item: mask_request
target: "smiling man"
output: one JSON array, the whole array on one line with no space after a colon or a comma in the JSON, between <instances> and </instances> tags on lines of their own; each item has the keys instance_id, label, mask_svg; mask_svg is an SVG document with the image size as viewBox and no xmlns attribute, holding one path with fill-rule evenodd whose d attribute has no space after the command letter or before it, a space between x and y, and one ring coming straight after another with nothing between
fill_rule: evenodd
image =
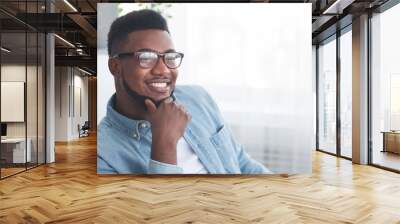
<instances>
[{"instance_id":1,"label":"smiling man","mask_svg":"<svg viewBox=\"0 0 400 224\"><path fill-rule=\"evenodd\" d=\"M108 36L109 69L114 77L116 92L108 102L106 116L99 124L97 156L97 170L99 174L242 174L258 174L271 173L264 166L250 158L241 145L237 144L225 123L216 104L204 89L198 86L176 86L179 68L185 55L175 50L166 21L160 14L151 10L142 10L132 12L115 20L111 26Z\"/></svg>"}]
</instances>

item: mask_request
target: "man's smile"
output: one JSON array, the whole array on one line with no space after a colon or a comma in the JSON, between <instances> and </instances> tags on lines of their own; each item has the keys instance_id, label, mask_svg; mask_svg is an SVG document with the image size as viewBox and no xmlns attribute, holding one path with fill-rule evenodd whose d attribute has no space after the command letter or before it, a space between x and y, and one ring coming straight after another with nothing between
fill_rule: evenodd
<instances>
[{"instance_id":1,"label":"man's smile","mask_svg":"<svg viewBox=\"0 0 400 224\"><path fill-rule=\"evenodd\" d=\"M169 79L153 79L151 80L146 82L147 85L150 90L156 94L162 94L169 93L171 89L171 80Z\"/></svg>"}]
</instances>

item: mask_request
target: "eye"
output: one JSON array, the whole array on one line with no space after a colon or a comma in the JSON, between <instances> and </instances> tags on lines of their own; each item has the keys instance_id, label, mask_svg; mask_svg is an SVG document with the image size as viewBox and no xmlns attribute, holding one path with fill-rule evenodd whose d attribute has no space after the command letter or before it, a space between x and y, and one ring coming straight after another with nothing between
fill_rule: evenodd
<instances>
[{"instance_id":1,"label":"eye","mask_svg":"<svg viewBox=\"0 0 400 224\"><path fill-rule=\"evenodd\" d=\"M140 52L139 56L139 60L142 61L150 61L156 59L157 59L158 55L153 52Z\"/></svg>"},{"instance_id":2,"label":"eye","mask_svg":"<svg viewBox=\"0 0 400 224\"><path fill-rule=\"evenodd\" d=\"M182 58L181 57L178 53L167 53L165 56L165 60L171 62L175 63L176 62L180 62L178 61Z\"/></svg>"},{"instance_id":3,"label":"eye","mask_svg":"<svg viewBox=\"0 0 400 224\"><path fill-rule=\"evenodd\" d=\"M166 53L165 56L165 63L171 68L175 68L179 66L182 58L181 54L174 52L170 52L172 53Z\"/></svg>"},{"instance_id":4,"label":"eye","mask_svg":"<svg viewBox=\"0 0 400 224\"><path fill-rule=\"evenodd\" d=\"M165 59L168 60L175 60L180 58L181 57L180 54L173 52L172 53L168 53L165 55Z\"/></svg>"}]
</instances>

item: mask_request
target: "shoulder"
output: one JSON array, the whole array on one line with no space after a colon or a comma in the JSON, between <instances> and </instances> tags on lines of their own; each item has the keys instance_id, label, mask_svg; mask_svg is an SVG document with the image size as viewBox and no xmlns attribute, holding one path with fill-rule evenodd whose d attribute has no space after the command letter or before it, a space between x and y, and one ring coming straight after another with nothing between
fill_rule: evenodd
<instances>
[{"instance_id":1,"label":"shoulder","mask_svg":"<svg viewBox=\"0 0 400 224\"><path fill-rule=\"evenodd\" d=\"M223 122L223 118L221 113L216 103L211 96L203 87L194 85L188 86L179 86L175 89L175 93L176 99L178 103L183 105L189 112L192 116L192 123L201 124L207 126L206 128L210 130L214 130L216 128L221 126Z\"/></svg>"},{"instance_id":2,"label":"shoulder","mask_svg":"<svg viewBox=\"0 0 400 224\"><path fill-rule=\"evenodd\" d=\"M215 110L217 106L215 102L211 96L207 91L206 89L198 85L180 85L175 88L175 90L174 94L177 98L177 101L189 106L199 106L204 107Z\"/></svg>"},{"instance_id":3,"label":"shoulder","mask_svg":"<svg viewBox=\"0 0 400 224\"><path fill-rule=\"evenodd\" d=\"M105 160L108 160L107 159L115 156L115 151L119 150L119 145L123 136L123 134L119 132L117 128L113 127L112 123L106 117L104 118L103 118L98 127L97 134L97 156L101 157Z\"/></svg>"},{"instance_id":4,"label":"shoulder","mask_svg":"<svg viewBox=\"0 0 400 224\"><path fill-rule=\"evenodd\" d=\"M106 118L108 117L104 117L104 119L103 117L98 126L99 131L100 130L104 130L110 127L111 125L108 119Z\"/></svg>"},{"instance_id":5,"label":"shoulder","mask_svg":"<svg viewBox=\"0 0 400 224\"><path fill-rule=\"evenodd\" d=\"M198 97L200 96L205 97L209 97L209 95L207 91L201 86L197 85L177 85L174 92L178 97L188 97L192 96L193 97L197 96Z\"/></svg>"},{"instance_id":6,"label":"shoulder","mask_svg":"<svg viewBox=\"0 0 400 224\"><path fill-rule=\"evenodd\" d=\"M106 136L112 133L113 131L111 123L107 118L108 117L104 117L101 121L98 126L97 135L98 133L98 140L103 139L100 137L105 136Z\"/></svg>"},{"instance_id":7,"label":"shoulder","mask_svg":"<svg viewBox=\"0 0 400 224\"><path fill-rule=\"evenodd\" d=\"M143 151L140 151L139 148L143 149L145 147L149 147L142 141L138 141L129 136L129 134L118 128L111 122L106 117L100 122L97 134L97 160L98 170L106 170L102 173L108 172L107 170L112 169L115 173L133 173L137 174L142 173L146 173L146 166L148 159Z\"/></svg>"},{"instance_id":8,"label":"shoulder","mask_svg":"<svg viewBox=\"0 0 400 224\"><path fill-rule=\"evenodd\" d=\"M185 91L194 92L205 93L207 92L202 86L198 85L177 85L175 90L178 91Z\"/></svg>"}]
</instances>

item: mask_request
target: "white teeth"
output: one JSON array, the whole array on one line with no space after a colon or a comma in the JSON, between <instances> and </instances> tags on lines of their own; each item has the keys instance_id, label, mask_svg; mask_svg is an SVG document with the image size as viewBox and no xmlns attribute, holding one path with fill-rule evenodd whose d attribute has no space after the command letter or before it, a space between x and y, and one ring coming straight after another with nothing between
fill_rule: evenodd
<instances>
[{"instance_id":1,"label":"white teeth","mask_svg":"<svg viewBox=\"0 0 400 224\"><path fill-rule=\"evenodd\" d=\"M163 82L165 83L150 83L150 85L158 88L163 88L167 87L167 83Z\"/></svg>"}]
</instances>

